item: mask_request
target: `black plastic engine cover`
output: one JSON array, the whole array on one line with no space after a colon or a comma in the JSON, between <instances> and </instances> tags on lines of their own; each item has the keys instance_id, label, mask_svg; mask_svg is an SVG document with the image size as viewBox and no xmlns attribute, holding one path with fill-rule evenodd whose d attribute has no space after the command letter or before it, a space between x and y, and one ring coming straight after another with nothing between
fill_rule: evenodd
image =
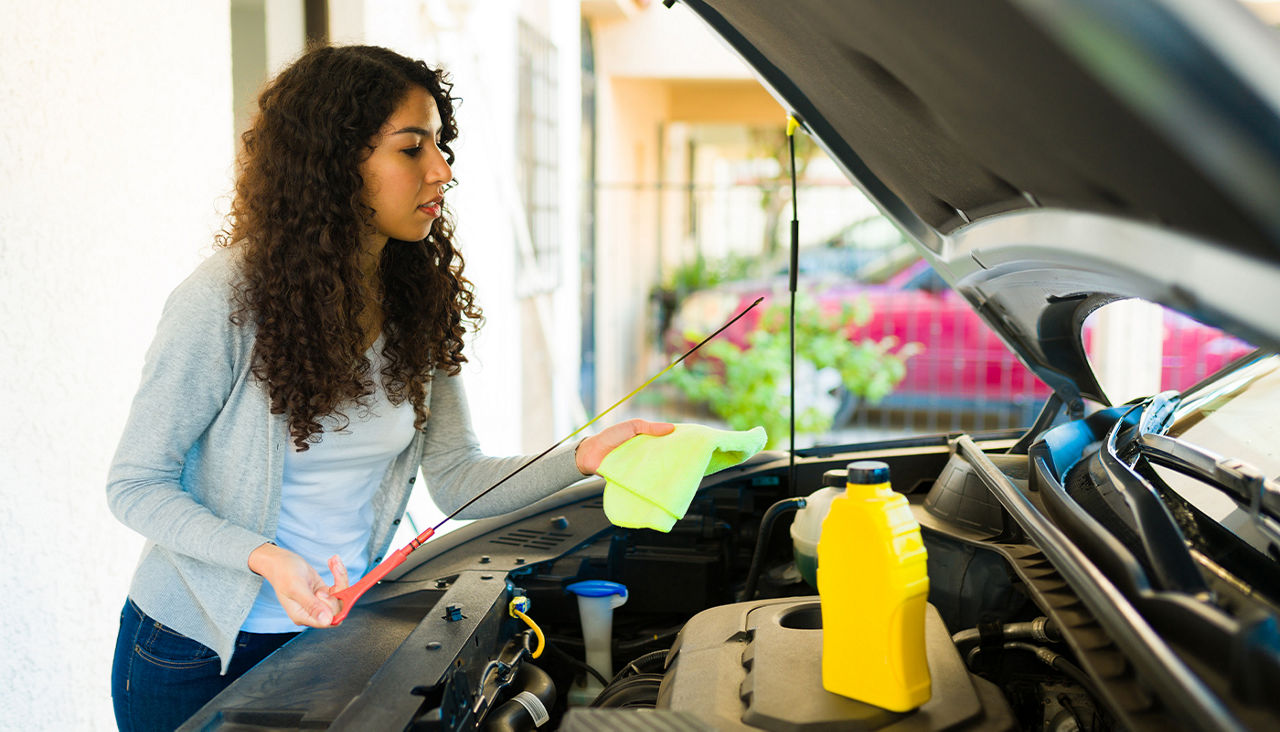
<instances>
[{"instance_id":1,"label":"black plastic engine cover","mask_svg":"<svg viewBox=\"0 0 1280 732\"><path fill-rule=\"evenodd\" d=\"M659 692L658 708L691 714L718 730L768 730L772 732L817 732L829 730L892 730L900 732L934 730L1015 730L1015 716L995 685L968 673L937 611L929 605L926 615L926 652L932 679L932 698L913 712L897 713L827 692L821 685L822 632L820 606L817 596L745 602L708 609L693 617L683 629L668 659L668 672Z\"/></svg>"}]
</instances>

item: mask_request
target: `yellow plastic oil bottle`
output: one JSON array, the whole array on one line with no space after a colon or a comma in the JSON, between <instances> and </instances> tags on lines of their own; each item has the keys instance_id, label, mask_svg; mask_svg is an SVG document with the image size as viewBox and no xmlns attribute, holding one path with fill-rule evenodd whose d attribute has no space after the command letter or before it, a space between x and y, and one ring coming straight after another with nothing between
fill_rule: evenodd
<instances>
[{"instance_id":1,"label":"yellow plastic oil bottle","mask_svg":"<svg viewBox=\"0 0 1280 732\"><path fill-rule=\"evenodd\" d=\"M877 461L850 462L845 494L832 500L817 545L818 562L817 575L823 623L822 674L824 688L828 691L893 711L905 711L918 707L931 697L931 685L925 650L924 618L928 587L926 555L919 528L905 497L890 490L888 465Z\"/></svg>"}]
</instances>

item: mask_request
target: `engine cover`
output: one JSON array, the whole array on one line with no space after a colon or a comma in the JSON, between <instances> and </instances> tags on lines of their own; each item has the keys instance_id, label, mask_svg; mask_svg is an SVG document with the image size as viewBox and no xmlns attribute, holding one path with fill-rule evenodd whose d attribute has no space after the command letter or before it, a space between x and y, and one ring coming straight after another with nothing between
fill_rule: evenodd
<instances>
[{"instance_id":1,"label":"engine cover","mask_svg":"<svg viewBox=\"0 0 1280 732\"><path fill-rule=\"evenodd\" d=\"M1017 720L996 686L968 672L935 608L928 606L925 619L927 655L932 681L932 699L914 711L896 713L827 692L821 685L822 627L820 606L817 596L754 601L716 607L697 614L683 627L668 659L667 672L659 692L658 707L695 716L716 730L768 730L772 732L818 732L826 730L1015 730Z\"/></svg>"}]
</instances>

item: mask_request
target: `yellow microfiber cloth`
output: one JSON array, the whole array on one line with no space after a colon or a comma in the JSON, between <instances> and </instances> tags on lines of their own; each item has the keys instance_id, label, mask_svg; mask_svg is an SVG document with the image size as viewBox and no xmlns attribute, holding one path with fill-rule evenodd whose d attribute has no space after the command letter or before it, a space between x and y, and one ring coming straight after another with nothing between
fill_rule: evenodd
<instances>
[{"instance_id":1,"label":"yellow microfiber cloth","mask_svg":"<svg viewBox=\"0 0 1280 732\"><path fill-rule=\"evenodd\" d=\"M768 439L763 426L744 431L722 430L696 424L676 424L673 432L661 436L637 435L610 452L600 464L596 473L605 478L604 511L614 525L630 528L650 528L667 533L687 511L702 477L741 463L761 450Z\"/></svg>"}]
</instances>

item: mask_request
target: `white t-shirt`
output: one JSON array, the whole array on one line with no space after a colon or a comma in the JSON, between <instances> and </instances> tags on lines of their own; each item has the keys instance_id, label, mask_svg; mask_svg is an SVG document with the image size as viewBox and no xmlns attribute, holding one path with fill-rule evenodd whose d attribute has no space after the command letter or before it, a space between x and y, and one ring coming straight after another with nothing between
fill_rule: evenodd
<instances>
[{"instance_id":1,"label":"white t-shirt","mask_svg":"<svg viewBox=\"0 0 1280 732\"><path fill-rule=\"evenodd\" d=\"M332 415L321 418L324 431L321 441L304 452L288 450L284 461L281 509L275 541L280 546L297 553L316 569L327 586L334 583L327 563L330 556L340 555L353 583L368 570L365 552L373 522L372 499L392 460L407 447L413 436L414 410L407 400L396 407L387 400L380 378L382 338L369 351L375 388L374 394L365 398L369 406L350 405L343 409L350 423L341 430L342 419ZM265 581L241 630L258 633L298 632L301 628L288 618L271 585Z\"/></svg>"}]
</instances>

